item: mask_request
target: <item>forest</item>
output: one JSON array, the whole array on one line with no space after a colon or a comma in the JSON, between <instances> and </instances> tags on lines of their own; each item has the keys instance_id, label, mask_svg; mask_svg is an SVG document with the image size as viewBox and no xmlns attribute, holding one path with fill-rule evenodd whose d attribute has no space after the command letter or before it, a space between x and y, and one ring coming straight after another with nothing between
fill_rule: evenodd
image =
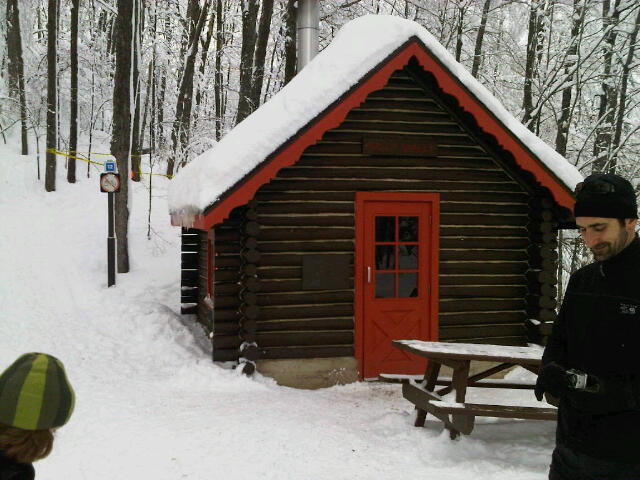
<instances>
[{"instance_id":1,"label":"forest","mask_svg":"<svg viewBox=\"0 0 640 480\"><path fill-rule=\"evenodd\" d=\"M91 161L113 155L123 176L122 189L142 178L141 158L152 172L170 177L197 155L212 147L222 136L283 87L296 74L296 0L5 0L6 8L0 10L1 39L0 58L0 141L19 136L23 154L37 153L34 171L47 191L55 191L55 169L65 169L67 181L73 183L79 175L92 175ZM354 18L370 14L387 14L408 18L426 27L514 116L586 174L601 171L615 172L637 181L640 176L640 59L639 47L640 3L635 0L324 0L320 2L319 50L329 44L342 25ZM576 241L572 243L566 271L573 271L580 260ZM116 214L126 215L126 195L116 196ZM126 248L126 231L119 230L119 248ZM118 271L128 271L128 265L119 259Z\"/></svg>"}]
</instances>

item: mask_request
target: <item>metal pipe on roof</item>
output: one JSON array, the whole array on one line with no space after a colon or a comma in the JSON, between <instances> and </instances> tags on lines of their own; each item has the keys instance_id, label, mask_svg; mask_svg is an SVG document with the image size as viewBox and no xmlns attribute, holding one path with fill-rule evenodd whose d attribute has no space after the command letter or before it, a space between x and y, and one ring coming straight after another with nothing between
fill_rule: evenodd
<instances>
[{"instance_id":1,"label":"metal pipe on roof","mask_svg":"<svg viewBox=\"0 0 640 480\"><path fill-rule=\"evenodd\" d=\"M298 0L297 17L297 70L298 72L316 56L319 50L319 4L318 0Z\"/></svg>"}]
</instances>

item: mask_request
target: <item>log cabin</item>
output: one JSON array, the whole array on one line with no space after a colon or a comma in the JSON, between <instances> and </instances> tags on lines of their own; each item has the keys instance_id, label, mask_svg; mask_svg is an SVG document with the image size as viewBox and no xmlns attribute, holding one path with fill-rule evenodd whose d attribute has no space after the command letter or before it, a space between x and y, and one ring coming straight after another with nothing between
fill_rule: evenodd
<instances>
[{"instance_id":1,"label":"log cabin","mask_svg":"<svg viewBox=\"0 0 640 480\"><path fill-rule=\"evenodd\" d=\"M420 373L425 367L417 358L391 347L392 338L517 345L539 340L540 333L555 317L557 286L557 230L572 225L573 189L582 178L576 168L521 124L419 24L392 16L365 16L345 25L330 45L306 65L289 84L229 132L219 143L184 167L172 181L168 200L173 225L182 226L182 313L191 314L211 333L214 362L236 362L249 374L256 369L290 386L319 386L375 377L380 373Z\"/></svg>"}]
</instances>

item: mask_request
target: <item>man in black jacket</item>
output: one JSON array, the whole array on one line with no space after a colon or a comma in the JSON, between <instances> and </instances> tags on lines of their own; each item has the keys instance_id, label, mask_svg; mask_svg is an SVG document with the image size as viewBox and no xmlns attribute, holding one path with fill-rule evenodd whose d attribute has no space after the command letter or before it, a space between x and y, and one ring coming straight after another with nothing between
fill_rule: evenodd
<instances>
[{"instance_id":1,"label":"man in black jacket","mask_svg":"<svg viewBox=\"0 0 640 480\"><path fill-rule=\"evenodd\" d=\"M640 240L635 232L637 221L637 199L631 184L622 177L612 174L593 174L577 186L574 214L581 236L597 261L574 272L569 281L563 303L544 352L535 392L540 401L545 393L548 400L555 397L559 401L556 447L553 453L549 480L640 479Z\"/></svg>"}]
</instances>

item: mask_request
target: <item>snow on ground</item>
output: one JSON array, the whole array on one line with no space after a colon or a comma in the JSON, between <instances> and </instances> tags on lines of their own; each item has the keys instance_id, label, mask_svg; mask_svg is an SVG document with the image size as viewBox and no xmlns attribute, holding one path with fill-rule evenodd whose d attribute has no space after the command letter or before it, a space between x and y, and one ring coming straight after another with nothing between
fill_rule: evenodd
<instances>
[{"instance_id":1,"label":"snow on ground","mask_svg":"<svg viewBox=\"0 0 640 480\"><path fill-rule=\"evenodd\" d=\"M407 478L544 480L554 441L554 423L546 422L481 419L471 436L452 442L438 421L430 420L423 429L413 427L413 407L402 398L399 385L361 383L313 391L304 391L277 386L272 380L259 376L251 379L212 363L206 337L179 313L179 229L169 225L166 197L167 179L155 176L151 241L146 238L148 191L146 184L133 184L133 203L130 230L131 273L117 276L117 287L106 289L106 194L99 193L97 169L86 179L86 163L78 165L78 183L70 186L64 178L64 157L58 157L57 193L45 193L43 183L36 180L35 156L20 157L17 142L0 149L0 371L25 351L44 351L62 358L77 394L76 410L69 424L59 430L52 455L36 464L38 480L165 479L400 479ZM508 395L535 404L531 391L514 391ZM490 399L496 392L481 389L473 395Z\"/></svg>"}]
</instances>

